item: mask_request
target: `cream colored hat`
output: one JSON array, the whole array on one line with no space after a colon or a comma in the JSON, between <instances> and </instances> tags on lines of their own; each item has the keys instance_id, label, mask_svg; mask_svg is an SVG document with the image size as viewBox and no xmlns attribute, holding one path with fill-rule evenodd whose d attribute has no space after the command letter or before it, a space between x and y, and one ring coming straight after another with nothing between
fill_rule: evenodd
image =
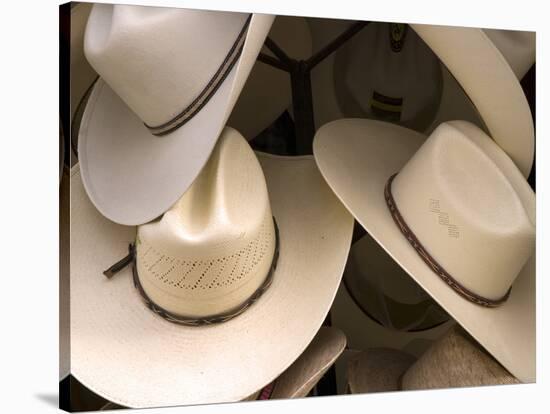
<instances>
[{"instance_id":1,"label":"cream colored hat","mask_svg":"<svg viewBox=\"0 0 550 414\"><path fill-rule=\"evenodd\" d=\"M254 65L227 123L230 126L238 130L247 140L251 140L268 127L291 105L292 99L291 82L289 74L262 62L257 61ZM308 58L311 54L311 33L304 17L277 16L268 35L289 57L299 60ZM273 56L272 52L264 46L261 53Z\"/></svg>"},{"instance_id":2,"label":"cream colored hat","mask_svg":"<svg viewBox=\"0 0 550 414\"><path fill-rule=\"evenodd\" d=\"M413 24L412 27L438 56L463 89L477 110L490 135L516 164L525 177L529 175L533 163L535 147L534 125L529 106L519 81L535 61L535 33L514 31L496 30L485 31L477 28L440 26ZM439 113L432 129L442 122L457 118L451 114Z\"/></svg>"},{"instance_id":3,"label":"cream colored hat","mask_svg":"<svg viewBox=\"0 0 550 414\"><path fill-rule=\"evenodd\" d=\"M251 140L276 120L290 105L292 100L291 96L290 79L287 73L260 62L256 61L226 124L240 131L247 140ZM311 55L311 37L308 26L303 17L278 16L275 20L268 35L272 39L292 57L298 59L305 59ZM81 33L75 42L71 46L71 57L77 56L82 58L76 60L76 65L72 68L71 79L89 85L82 89L82 95L97 77L83 56L83 36L86 19L80 24L82 19L78 19L79 26L73 27L71 33ZM85 107L85 100L79 107L79 116L74 116L75 122L73 132L78 133L82 114ZM77 99L71 103L74 112L82 99L81 95L77 94ZM91 4L83 4L87 9L86 20L91 8ZM272 54L264 45L262 52L268 54ZM73 136L73 143L76 148L78 137ZM73 19L73 25L78 25ZM80 68L84 63L86 68ZM76 5L73 9L77 11Z\"/></svg>"},{"instance_id":4,"label":"cream colored hat","mask_svg":"<svg viewBox=\"0 0 550 414\"><path fill-rule=\"evenodd\" d=\"M370 349L361 353L351 360L348 367L349 390L353 393L361 393L458 387L509 384L520 383L488 354L465 332L456 325L417 360L412 356L402 352L384 348Z\"/></svg>"},{"instance_id":5,"label":"cream colored hat","mask_svg":"<svg viewBox=\"0 0 550 414\"><path fill-rule=\"evenodd\" d=\"M339 329L332 327L321 327L312 341L296 361L271 383L244 400L248 401L272 399L278 399L301 398L306 397L309 393L344 350L346 343L345 335ZM71 393L75 392L79 394L78 399L79 406L73 408L79 410L103 410L125 408L112 402L98 404L97 396L75 381L71 388Z\"/></svg>"},{"instance_id":6,"label":"cream colored hat","mask_svg":"<svg viewBox=\"0 0 550 414\"><path fill-rule=\"evenodd\" d=\"M90 14L85 32L84 49L88 61L101 77L94 87L85 110L79 132L79 156L83 182L91 201L102 214L114 222L127 225L142 224L156 218L170 208L189 187L205 164L241 91L275 17L268 15L138 6L95 4Z\"/></svg>"},{"instance_id":7,"label":"cream colored hat","mask_svg":"<svg viewBox=\"0 0 550 414\"><path fill-rule=\"evenodd\" d=\"M406 36L405 42L411 39L424 58L413 56L426 67L423 72L430 71L433 75L440 98L434 102L437 109L434 114L427 95L419 95L409 117L409 126L429 134L441 123L457 119L466 120L488 130L493 139L502 147L527 178L531 169L534 152L534 132L532 118L528 104L518 81L535 61L535 34L531 32L422 25L412 25ZM377 62L362 62L363 58L373 49L364 48L362 40L368 39L375 40L376 31L368 25L343 46L341 50L325 59L312 73L315 122L318 128L331 121L346 117L370 117L364 108L368 103L364 95L358 95L357 91L366 90L376 82L366 74L361 81L361 70L345 66L349 64L372 66L375 74ZM311 30L314 52L348 28L353 22L341 20L309 18L308 22ZM424 48L424 42L433 50L441 62L441 74L430 65L431 56ZM348 80L348 88L341 90L343 78ZM430 113L434 120L429 124L426 113ZM432 92L432 98L436 98L437 92ZM418 65L410 65L410 71ZM381 60L388 65L389 59ZM419 35L423 42L418 39L415 33ZM415 112L422 115L413 116Z\"/></svg>"},{"instance_id":8,"label":"cream colored hat","mask_svg":"<svg viewBox=\"0 0 550 414\"><path fill-rule=\"evenodd\" d=\"M259 154L257 159L241 135L228 127L223 133L209 161L189 190L161 219L137 228L124 226L115 224L103 217L91 204L83 188L78 167L71 172L71 371L79 381L96 393L113 402L130 407L144 407L242 400L275 379L300 355L316 334L330 307L339 284L349 250L353 219L325 183L311 157L281 157ZM120 262L115 276L107 280L101 273L128 253L128 244L137 241L134 271Z\"/></svg>"},{"instance_id":9,"label":"cream colored hat","mask_svg":"<svg viewBox=\"0 0 550 414\"><path fill-rule=\"evenodd\" d=\"M482 130L465 121L454 121L440 125L427 140L422 134L393 124L361 119L345 119L327 124L317 132L314 142L314 154L321 172L333 190L359 222L399 265L504 366L522 382L535 381L535 253L535 195L513 162Z\"/></svg>"}]
</instances>

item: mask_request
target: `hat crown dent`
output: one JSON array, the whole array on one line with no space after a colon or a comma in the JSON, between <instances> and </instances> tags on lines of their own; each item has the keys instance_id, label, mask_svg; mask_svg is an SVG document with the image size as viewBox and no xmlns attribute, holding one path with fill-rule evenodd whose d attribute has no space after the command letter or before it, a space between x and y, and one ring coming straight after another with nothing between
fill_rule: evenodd
<instances>
[{"instance_id":1,"label":"hat crown dent","mask_svg":"<svg viewBox=\"0 0 550 414\"><path fill-rule=\"evenodd\" d=\"M439 126L396 176L392 188L393 197L404 220L432 257L463 286L479 295L496 300L504 296L533 252L535 243L535 195L517 168L488 136L475 126L463 121L453 121Z\"/></svg>"},{"instance_id":2,"label":"hat crown dent","mask_svg":"<svg viewBox=\"0 0 550 414\"><path fill-rule=\"evenodd\" d=\"M192 317L206 317L227 312L242 305L263 283L272 265L275 246L275 232L265 179L257 158L243 137L233 129L225 128L207 164L190 188L160 220L140 226L138 230L137 255L138 275L146 293L158 305L175 314Z\"/></svg>"},{"instance_id":3,"label":"hat crown dent","mask_svg":"<svg viewBox=\"0 0 550 414\"><path fill-rule=\"evenodd\" d=\"M220 67L244 26L249 14L243 13L208 11L142 6L95 4L89 16L84 42L85 55L92 67L143 122L152 126L161 125L171 120L191 104L207 86Z\"/></svg>"}]
</instances>

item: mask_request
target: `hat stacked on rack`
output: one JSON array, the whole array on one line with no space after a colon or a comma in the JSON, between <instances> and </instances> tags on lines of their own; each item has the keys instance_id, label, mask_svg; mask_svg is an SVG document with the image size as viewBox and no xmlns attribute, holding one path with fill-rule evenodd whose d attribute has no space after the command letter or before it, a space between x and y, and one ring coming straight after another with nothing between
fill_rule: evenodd
<instances>
[{"instance_id":1,"label":"hat stacked on rack","mask_svg":"<svg viewBox=\"0 0 550 414\"><path fill-rule=\"evenodd\" d=\"M272 382L263 387L242 401L250 401L272 399L301 398L306 397L343 351L346 344L346 337L339 329L331 327L321 327L312 341L296 361ZM73 380L70 387L71 401L71 409L79 411L117 409L124 408L124 406L110 402L93 393L78 382Z\"/></svg>"},{"instance_id":2,"label":"hat stacked on rack","mask_svg":"<svg viewBox=\"0 0 550 414\"><path fill-rule=\"evenodd\" d=\"M442 124L427 138L419 133L393 124L370 120L350 119L328 123L317 132L314 143L315 158L325 179L356 219L399 265L504 366L522 382L532 382L535 378L535 269L534 262L535 226L535 195L520 171L513 162L493 140L477 127L465 121L456 121Z\"/></svg>"},{"instance_id":3,"label":"hat stacked on rack","mask_svg":"<svg viewBox=\"0 0 550 414\"><path fill-rule=\"evenodd\" d=\"M235 130L225 129L209 162L184 196L158 220L136 228L116 224L103 217L93 206L85 193L78 168L71 172L72 247L71 252L71 371L86 387L116 403L131 407L141 407L241 400L274 379L296 359L311 341L326 316L341 278L351 239L352 219L324 182L311 157L280 157L253 153L243 137ZM101 273L128 253L128 245L135 242L136 247L134 274L126 268L108 280ZM281 339L274 343L273 334Z\"/></svg>"},{"instance_id":4,"label":"hat stacked on rack","mask_svg":"<svg viewBox=\"0 0 550 414\"><path fill-rule=\"evenodd\" d=\"M361 353L349 362L348 369L348 381L349 391L354 394L359 393L384 392L393 391L490 385L515 384L520 382L508 372L488 354L465 332L456 325L433 345L417 360L412 356L403 352L384 348L370 349Z\"/></svg>"}]
</instances>

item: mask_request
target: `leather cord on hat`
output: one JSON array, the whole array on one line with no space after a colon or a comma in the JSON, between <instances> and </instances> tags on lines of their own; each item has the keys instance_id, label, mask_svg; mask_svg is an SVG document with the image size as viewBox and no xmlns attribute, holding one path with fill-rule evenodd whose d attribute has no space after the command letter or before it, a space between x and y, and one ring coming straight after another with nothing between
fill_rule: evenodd
<instances>
[{"instance_id":1,"label":"leather cord on hat","mask_svg":"<svg viewBox=\"0 0 550 414\"><path fill-rule=\"evenodd\" d=\"M511 287L503 297L495 300L489 299L475 293L463 286L444 269L427 251L406 223L399 211L391 192L392 181L398 173L391 175L386 184L384 192L386 203L394 221L402 233L410 244L422 259L430 268L440 278L457 293L469 301L478 305L486 307L497 307L507 300L511 291Z\"/></svg>"},{"instance_id":2,"label":"leather cord on hat","mask_svg":"<svg viewBox=\"0 0 550 414\"><path fill-rule=\"evenodd\" d=\"M273 276L276 269L279 255L279 231L275 218L273 218L275 233L275 248L272 263L269 271L262 285L242 304L231 311L203 318L196 318L184 317L175 314L163 308L151 300L144 290L139 280L137 269L135 244L129 244L129 254L106 270L102 273L109 279L132 262L132 270L134 286L140 294L146 306L151 310L168 321L176 324L188 326L195 326L210 325L225 322L241 314L256 302L261 296L270 286L273 280Z\"/></svg>"},{"instance_id":3,"label":"leather cord on hat","mask_svg":"<svg viewBox=\"0 0 550 414\"><path fill-rule=\"evenodd\" d=\"M250 14L230 50L224 59L221 65L205 87L195 99L182 111L170 120L162 124L154 126L146 124L145 125L153 135L162 136L170 133L182 126L196 115L209 101L229 74L236 63L239 59L243 49L246 38L246 34L253 14Z\"/></svg>"}]
</instances>

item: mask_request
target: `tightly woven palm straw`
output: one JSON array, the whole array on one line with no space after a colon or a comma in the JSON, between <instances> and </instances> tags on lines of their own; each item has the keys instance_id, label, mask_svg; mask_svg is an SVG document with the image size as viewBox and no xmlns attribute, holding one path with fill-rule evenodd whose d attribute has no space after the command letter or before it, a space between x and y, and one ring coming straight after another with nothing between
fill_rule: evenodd
<instances>
[{"instance_id":1,"label":"tightly woven palm straw","mask_svg":"<svg viewBox=\"0 0 550 414\"><path fill-rule=\"evenodd\" d=\"M435 344L417 361L404 374L402 380L402 386L404 390L490 385L509 384L516 384L520 382L515 378L470 337L460 326L456 326Z\"/></svg>"},{"instance_id":2,"label":"tightly woven palm straw","mask_svg":"<svg viewBox=\"0 0 550 414\"><path fill-rule=\"evenodd\" d=\"M301 157L281 157L257 154L264 175L272 213L279 227L280 249L272 284L253 305L240 315L225 322L206 326L181 326L164 319L147 308L132 283L131 269L125 268L108 281L101 272L127 254L128 244L135 240L137 228L118 225L104 218L91 204L83 188L78 169L72 170L71 179L72 248L71 253L71 371L80 382L97 394L117 404L130 407L148 407L169 405L240 401L272 381L295 361L315 336L329 309L339 284L349 249L353 220L322 179L311 156ZM244 138L228 127L220 141L222 145L230 134L241 143L236 150L246 152ZM161 234L152 223L139 229L149 228L148 240L152 242L153 233ZM148 293L156 302L163 297L149 289ZM214 193L202 201L217 200L220 193ZM138 268L141 282L148 274ZM223 213L213 208L213 217ZM232 162L244 164L239 157ZM234 184L239 182L239 177L232 177Z\"/></svg>"},{"instance_id":3,"label":"tightly woven palm straw","mask_svg":"<svg viewBox=\"0 0 550 414\"><path fill-rule=\"evenodd\" d=\"M480 129L469 123L456 121L440 125L428 139L421 134L389 123L357 119L344 119L327 124L317 132L313 146L316 160L323 175L333 190L365 229L422 288L504 366L522 382L535 381L535 257L534 253L535 223L535 195L512 160ZM474 303L459 294L456 283L450 283L432 270L417 249L418 243L408 239L397 225L388 206L384 193L389 178L400 170L392 187L393 196L405 220L421 242L443 267L473 292L496 301L512 289L508 299L500 306L489 308ZM450 162L450 153L456 156ZM503 238L504 227L508 236ZM463 186L467 182L477 184Z\"/></svg>"},{"instance_id":4,"label":"tightly woven palm straw","mask_svg":"<svg viewBox=\"0 0 550 414\"><path fill-rule=\"evenodd\" d=\"M283 71L261 62L256 62L253 67L226 125L236 128L248 140L252 139L274 122L276 118L288 108L292 100L289 74ZM311 36L305 19L300 17L278 16L275 20L268 36L291 57L297 59L305 59L311 55ZM85 60L83 52L83 36L85 24L81 24L79 41L71 46L72 54L79 55L93 74L85 77L89 87L97 76ZM78 79L88 73L76 67L70 77ZM76 116L77 124L73 130L77 134L81 120ZM268 48L264 46L261 52L272 55ZM81 100L73 101L73 109L75 110ZM80 118L87 102L82 102L80 113ZM73 143L76 148L78 136L73 136ZM90 4L87 11L86 18L91 8ZM75 163L77 154L73 154ZM255 116L250 116L251 112Z\"/></svg>"},{"instance_id":5,"label":"tightly woven palm straw","mask_svg":"<svg viewBox=\"0 0 550 414\"><path fill-rule=\"evenodd\" d=\"M311 390L318 382L344 350L346 343L345 335L338 329L333 327L321 327L319 331L306 349L295 362L270 384L273 387L270 394L269 399L280 399L299 398L306 397ZM110 402L101 407L101 410L124 408L116 404ZM242 401L252 401L257 400L262 391L258 391Z\"/></svg>"},{"instance_id":6,"label":"tightly woven palm straw","mask_svg":"<svg viewBox=\"0 0 550 414\"><path fill-rule=\"evenodd\" d=\"M83 114L79 132L79 159L83 182L90 200L103 215L115 222L126 225L144 224L160 216L185 193L206 163L248 77L275 17L267 15L140 6L95 4L89 16L85 34L84 48L87 59L101 77L94 86Z\"/></svg>"},{"instance_id":7,"label":"tightly woven palm straw","mask_svg":"<svg viewBox=\"0 0 550 414\"><path fill-rule=\"evenodd\" d=\"M408 390L415 390L472 386L515 384L520 382L508 372L461 328L456 324L417 360L406 353L390 349L371 349L364 351L349 364L348 371L349 387L352 393L363 393Z\"/></svg>"}]
</instances>

